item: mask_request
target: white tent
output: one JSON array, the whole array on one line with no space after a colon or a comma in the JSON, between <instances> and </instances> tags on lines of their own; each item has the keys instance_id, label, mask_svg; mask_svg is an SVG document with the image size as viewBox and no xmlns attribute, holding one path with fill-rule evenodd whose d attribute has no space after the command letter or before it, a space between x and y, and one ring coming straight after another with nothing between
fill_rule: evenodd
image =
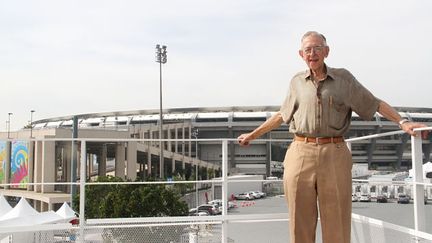
<instances>
[{"instance_id":1,"label":"white tent","mask_svg":"<svg viewBox=\"0 0 432 243\"><path fill-rule=\"evenodd\" d=\"M0 228L18 227L23 226L31 227L35 225L63 223L69 223L71 219L76 218L75 213L65 202L57 212L49 211L40 213L33 209L24 198L21 198L18 204L12 209L3 196L0 196L0 210L4 207L6 213L0 216ZM35 233L29 232L21 232L19 233L10 234L6 233L0 234L0 242L11 242L12 237L14 242L34 242ZM46 240L54 237L53 232L47 232L49 231L43 233ZM7 212L8 207L9 205L9 211Z\"/></svg>"},{"instance_id":2,"label":"white tent","mask_svg":"<svg viewBox=\"0 0 432 243\"><path fill-rule=\"evenodd\" d=\"M16 226L28 226L44 224L50 224L64 222L64 219L62 218L53 211L47 211L49 212L45 212L31 215L27 215L9 219L3 220L0 221L0 227L3 226L11 227Z\"/></svg>"},{"instance_id":3,"label":"white tent","mask_svg":"<svg viewBox=\"0 0 432 243\"><path fill-rule=\"evenodd\" d=\"M431 172L432 172L432 162L428 162L424 164L423 165L423 179L426 179L426 173ZM413 170L411 170L413 169L409 170L409 178L412 178L413 176Z\"/></svg>"},{"instance_id":4,"label":"white tent","mask_svg":"<svg viewBox=\"0 0 432 243\"><path fill-rule=\"evenodd\" d=\"M0 216L0 221L2 221L15 218L28 216L40 214L34 209L29 205L26 199L22 198L21 198L18 204L11 210L7 213L1 217Z\"/></svg>"},{"instance_id":5,"label":"white tent","mask_svg":"<svg viewBox=\"0 0 432 243\"><path fill-rule=\"evenodd\" d=\"M60 209L56 212L50 211L40 213L33 209L24 198L22 198L17 205L7 213L0 217L0 226L25 226L45 224L60 223L64 223L68 222L76 217L75 212L69 207L67 203L64 203Z\"/></svg>"},{"instance_id":6,"label":"white tent","mask_svg":"<svg viewBox=\"0 0 432 243\"><path fill-rule=\"evenodd\" d=\"M62 206L55 212L64 219L69 220L76 218L76 214L74 210L67 204L69 203L64 202Z\"/></svg>"},{"instance_id":7,"label":"white tent","mask_svg":"<svg viewBox=\"0 0 432 243\"><path fill-rule=\"evenodd\" d=\"M3 195L0 195L0 217L1 217L7 213L11 210L12 210L12 208L5 198L4 197Z\"/></svg>"}]
</instances>

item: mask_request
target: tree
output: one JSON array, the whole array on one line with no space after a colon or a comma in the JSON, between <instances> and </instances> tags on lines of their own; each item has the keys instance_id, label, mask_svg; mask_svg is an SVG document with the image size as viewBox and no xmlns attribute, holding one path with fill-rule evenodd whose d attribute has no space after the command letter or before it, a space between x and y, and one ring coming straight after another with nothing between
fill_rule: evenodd
<instances>
[{"instance_id":1,"label":"tree","mask_svg":"<svg viewBox=\"0 0 432 243\"><path fill-rule=\"evenodd\" d=\"M169 186L163 185L132 185L92 185L86 186L85 215L86 218L116 218L139 217L185 216L188 212L188 207L186 203L180 200L180 194ZM180 225L168 226L154 226L150 227L144 226L138 229L134 228L105 228L102 233L102 236L106 242L136 242L145 238L147 243L176 242L184 232L185 226ZM97 178L96 182L123 182L122 178L110 176L103 176ZM74 209L79 212L79 194L74 199Z\"/></svg>"},{"instance_id":2,"label":"tree","mask_svg":"<svg viewBox=\"0 0 432 243\"><path fill-rule=\"evenodd\" d=\"M209 179L213 179L215 176L215 170L212 168L208 168L208 173L207 171Z\"/></svg>"},{"instance_id":3,"label":"tree","mask_svg":"<svg viewBox=\"0 0 432 243\"><path fill-rule=\"evenodd\" d=\"M183 216L188 214L188 207L186 203L180 200L180 194L174 190L164 185L155 185L94 185L86 186L85 215L86 218L113 218L136 217L151 217L174 216ZM122 178L110 176L100 176L95 182L123 182ZM74 199L75 210L79 211L79 193Z\"/></svg>"},{"instance_id":4,"label":"tree","mask_svg":"<svg viewBox=\"0 0 432 243\"><path fill-rule=\"evenodd\" d=\"M173 190L174 190L181 195L183 195L187 193L193 189L194 188L194 184L190 183L178 183L173 185ZM184 181L184 178L179 175L173 177L173 181Z\"/></svg>"}]
</instances>

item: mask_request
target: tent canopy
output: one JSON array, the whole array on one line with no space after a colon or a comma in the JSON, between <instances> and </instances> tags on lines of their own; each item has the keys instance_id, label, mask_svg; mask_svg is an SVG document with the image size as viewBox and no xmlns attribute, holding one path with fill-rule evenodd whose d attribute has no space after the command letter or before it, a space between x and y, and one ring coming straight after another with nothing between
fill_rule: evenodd
<instances>
[{"instance_id":1,"label":"tent canopy","mask_svg":"<svg viewBox=\"0 0 432 243\"><path fill-rule=\"evenodd\" d=\"M426 175L428 172L432 172L432 162L428 162L424 164L423 165L423 179L426 179ZM409 172L409 177L413 178L413 169L410 169Z\"/></svg>"},{"instance_id":2,"label":"tent canopy","mask_svg":"<svg viewBox=\"0 0 432 243\"><path fill-rule=\"evenodd\" d=\"M0 195L0 212L6 212L2 215L0 215L0 227L5 226L27 226L44 224L63 223L67 223L76 217L76 213L71 209L69 205L65 202L62 206L57 212L51 211L44 212L40 213L34 209L29 204L25 198L21 198L18 204L13 208L10 206L4 197ZM3 211L1 210L6 209Z\"/></svg>"},{"instance_id":3,"label":"tent canopy","mask_svg":"<svg viewBox=\"0 0 432 243\"><path fill-rule=\"evenodd\" d=\"M30 206L26 199L22 198L21 198L18 204L11 210L7 213L1 217L0 216L0 221L1 221L9 219L21 217L33 215L37 215L38 213L34 208Z\"/></svg>"},{"instance_id":4,"label":"tent canopy","mask_svg":"<svg viewBox=\"0 0 432 243\"><path fill-rule=\"evenodd\" d=\"M0 218L4 215L8 213L8 212L12 210L12 208L3 195L0 195Z\"/></svg>"},{"instance_id":5,"label":"tent canopy","mask_svg":"<svg viewBox=\"0 0 432 243\"><path fill-rule=\"evenodd\" d=\"M76 214L74 210L67 204L69 203L64 202L62 206L56 212L58 215L65 219L71 219L76 218Z\"/></svg>"}]
</instances>

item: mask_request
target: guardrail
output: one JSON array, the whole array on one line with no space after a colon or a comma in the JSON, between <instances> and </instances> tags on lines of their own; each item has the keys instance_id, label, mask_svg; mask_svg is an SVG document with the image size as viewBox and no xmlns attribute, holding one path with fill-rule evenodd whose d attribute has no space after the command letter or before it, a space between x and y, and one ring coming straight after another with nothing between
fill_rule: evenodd
<instances>
[{"instance_id":1,"label":"guardrail","mask_svg":"<svg viewBox=\"0 0 432 243\"><path fill-rule=\"evenodd\" d=\"M85 235L94 234L103 234L107 232L103 229L126 229L150 227L164 227L193 225L199 228L200 225L214 225L220 227L218 230L220 234L220 242L224 243L233 242L229 238L228 231L231 223L248 223L285 222L289 221L287 213L265 214L233 215L228 215L228 185L231 183L262 182L267 180L228 180L228 143L236 139L170 139L170 141L214 141L221 142L222 156L222 175L220 179L213 180L179 181L161 182L163 181L149 182L96 183L80 180L80 182L60 183L45 182L39 183L26 183L29 185L49 185L53 184L72 185L79 185L80 192L85 192L86 186L104 185L113 184L138 184L142 185L151 184L212 183L217 183L222 185L222 214L217 216L160 217L151 218L91 219L85 219L85 202L86 198L85 193L81 193L80 200L79 225L71 228L76 234L77 238L69 241L72 242L92 242L87 239ZM353 221L358 223L378 226L396 233L393 234L408 234L408 238L413 237L416 242L432 242L432 234L426 233L425 212L425 207L423 203L424 187L432 185L423 182L422 155L422 139L418 136L416 137L411 137L412 157L412 162L414 174L414 180L410 182L413 186L414 198L414 229L407 228L382 221L355 214L353 214ZM80 142L80 148L81 154L80 161L80 178L86 178L87 154L87 142L120 142L137 141L142 142L169 141L165 139L83 139L30 139L33 141L60 141ZM37 231L46 231L50 226L38 227L25 227L18 229L13 229L13 227L0 228L0 236L4 235L26 231L30 232ZM372 135L357 138L347 139L348 144L355 141L381 137L404 133L401 131L392 132ZM255 142L281 141L286 142L286 140L264 139L260 139ZM191 237L188 242L198 242L198 238ZM415 131L432 130L432 126L427 128L417 129ZM59 230L60 225L53 226L52 230ZM71 230L70 226L66 226L61 229L67 230ZM356 242L365 242L363 237ZM1 186L10 186L15 184L2 184ZM354 227L355 234L358 228ZM280 182L282 180L272 180Z\"/></svg>"},{"instance_id":2,"label":"guardrail","mask_svg":"<svg viewBox=\"0 0 432 243\"><path fill-rule=\"evenodd\" d=\"M416 136L411 136L411 153L412 157L413 179L412 183L414 187L414 222L415 226L414 229L416 233L425 232L426 230L425 212L424 199L424 186L426 185L423 180L423 158L422 143L422 139L420 135ZM404 131L394 131L380 134L376 134L357 138L348 139L347 142L349 144L354 141L358 141L358 140L375 138L393 135L398 134L402 134ZM426 128L414 129L419 133L422 131L432 130L431 126Z\"/></svg>"}]
</instances>

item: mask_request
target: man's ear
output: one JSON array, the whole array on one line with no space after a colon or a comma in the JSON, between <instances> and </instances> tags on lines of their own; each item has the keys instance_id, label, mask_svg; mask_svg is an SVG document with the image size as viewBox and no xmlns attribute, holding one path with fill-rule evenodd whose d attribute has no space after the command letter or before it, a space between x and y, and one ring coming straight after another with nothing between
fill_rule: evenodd
<instances>
[{"instance_id":1,"label":"man's ear","mask_svg":"<svg viewBox=\"0 0 432 243\"><path fill-rule=\"evenodd\" d=\"M325 49L325 57L327 58L329 54L330 48L329 50L329 46L326 46Z\"/></svg>"},{"instance_id":2,"label":"man's ear","mask_svg":"<svg viewBox=\"0 0 432 243\"><path fill-rule=\"evenodd\" d=\"M301 50L298 51L300 56L301 57L303 58L303 51Z\"/></svg>"}]
</instances>

